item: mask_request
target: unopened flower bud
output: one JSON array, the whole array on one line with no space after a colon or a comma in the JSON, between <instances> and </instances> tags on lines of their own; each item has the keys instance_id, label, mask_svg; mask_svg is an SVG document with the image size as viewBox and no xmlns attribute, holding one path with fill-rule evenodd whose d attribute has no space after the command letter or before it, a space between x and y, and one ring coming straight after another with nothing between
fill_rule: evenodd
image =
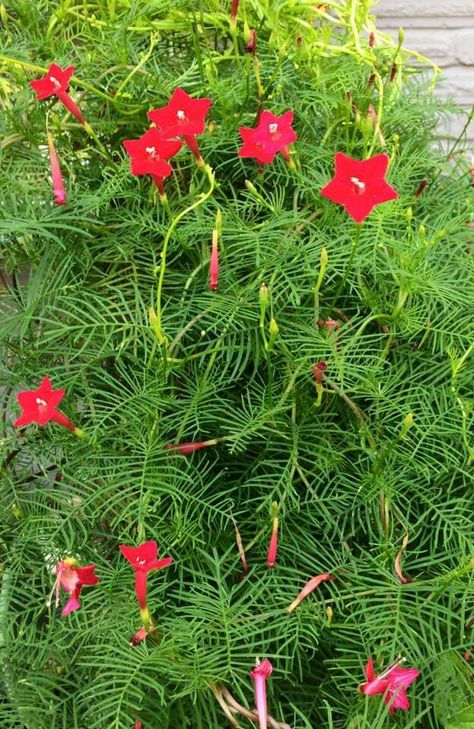
<instances>
[{"instance_id":1,"label":"unopened flower bud","mask_svg":"<svg viewBox=\"0 0 474 729\"><path fill-rule=\"evenodd\" d=\"M412 426L414 421L413 415L410 411L404 419L401 430L400 437L402 439L404 439Z\"/></svg>"}]
</instances>

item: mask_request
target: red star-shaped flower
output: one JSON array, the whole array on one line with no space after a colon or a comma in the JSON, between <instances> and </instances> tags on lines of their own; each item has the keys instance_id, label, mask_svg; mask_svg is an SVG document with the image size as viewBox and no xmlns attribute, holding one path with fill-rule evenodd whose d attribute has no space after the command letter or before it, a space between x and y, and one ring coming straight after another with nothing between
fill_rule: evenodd
<instances>
[{"instance_id":1,"label":"red star-shaped flower","mask_svg":"<svg viewBox=\"0 0 474 729\"><path fill-rule=\"evenodd\" d=\"M333 178L321 191L322 195L333 202L343 205L347 213L358 223L362 222L371 212L374 207L385 202L398 198L398 193L386 182L385 177L389 162L389 157L383 153L365 160L358 160L339 152L335 156L335 174Z\"/></svg>"},{"instance_id":2,"label":"red star-shaped flower","mask_svg":"<svg viewBox=\"0 0 474 729\"><path fill-rule=\"evenodd\" d=\"M66 107L78 120L82 124L86 123L84 118L78 107L67 92L70 79L75 69L73 65L63 69L53 62L47 72L42 78L30 82L30 86L36 93L38 100L46 99L52 96L59 98Z\"/></svg>"},{"instance_id":3,"label":"red star-shaped flower","mask_svg":"<svg viewBox=\"0 0 474 729\"><path fill-rule=\"evenodd\" d=\"M133 567L137 571L148 572L155 569L161 569L167 567L172 563L173 559L170 557L158 560L158 544L154 541L148 541L137 547L120 545L120 550L122 554Z\"/></svg>"},{"instance_id":4,"label":"red star-shaped flower","mask_svg":"<svg viewBox=\"0 0 474 729\"><path fill-rule=\"evenodd\" d=\"M37 99L46 99L53 95L57 95L58 91L68 92L70 79L75 69L74 65L63 69L53 62L45 75L41 78L30 82L30 87L37 93Z\"/></svg>"},{"instance_id":5,"label":"red star-shaped flower","mask_svg":"<svg viewBox=\"0 0 474 729\"><path fill-rule=\"evenodd\" d=\"M373 658L369 658L365 668L366 682L359 687L360 691L367 695L384 694L384 703L389 705L389 713L393 714L396 709L407 710L411 707L406 693L406 690L411 683L419 677L420 671L415 668L400 668L401 659L391 666L378 676L374 672Z\"/></svg>"},{"instance_id":6,"label":"red star-shaped flower","mask_svg":"<svg viewBox=\"0 0 474 729\"><path fill-rule=\"evenodd\" d=\"M292 126L294 113L289 111L278 117L269 111L263 111L260 116L258 124L255 128L243 127L239 129L243 144L239 151L239 157L254 158L261 164L272 163L277 153L281 153L286 161L290 161L288 145L296 141L298 137Z\"/></svg>"},{"instance_id":7,"label":"red star-shaped flower","mask_svg":"<svg viewBox=\"0 0 474 729\"><path fill-rule=\"evenodd\" d=\"M191 97L181 88L177 88L173 93L168 104L164 107L148 112L148 117L157 127L163 136L168 138L175 137L182 137L197 159L202 160L197 144L196 135L204 133L205 129L205 120L212 102L210 98L195 99Z\"/></svg>"},{"instance_id":8,"label":"red star-shaped flower","mask_svg":"<svg viewBox=\"0 0 474 729\"><path fill-rule=\"evenodd\" d=\"M63 398L65 393L64 389L53 390L51 380L46 376L42 380L38 389L29 391L22 391L17 394L17 400L23 412L14 424L17 428L28 424L34 422L40 425L53 421L68 428L73 431L80 433L66 416L57 409L57 407Z\"/></svg>"},{"instance_id":9,"label":"red star-shaped flower","mask_svg":"<svg viewBox=\"0 0 474 729\"><path fill-rule=\"evenodd\" d=\"M131 159L131 173L137 175L143 175L150 174L159 189L162 196L164 195L164 179L172 173L172 167L167 160L174 156L180 150L182 143L178 140L172 140L164 138L162 134L155 128L151 128L139 138L134 140L125 140L123 144Z\"/></svg>"},{"instance_id":10,"label":"red star-shaped flower","mask_svg":"<svg viewBox=\"0 0 474 729\"><path fill-rule=\"evenodd\" d=\"M80 608L79 599L83 586L95 585L101 581L95 574L96 566L92 564L80 567L74 558L68 558L56 564L56 580L53 589L56 598L55 603L57 608L59 604L59 594L60 588L71 595L64 607L61 614L64 616Z\"/></svg>"},{"instance_id":11,"label":"red star-shaped flower","mask_svg":"<svg viewBox=\"0 0 474 729\"><path fill-rule=\"evenodd\" d=\"M148 572L156 569L162 569L168 567L174 560L170 557L158 560L158 547L156 541L148 541L137 547L120 545L120 550L122 554L129 562L135 570L135 590L140 609L143 624L146 631L149 632L151 621L150 614L147 607L147 576Z\"/></svg>"}]
</instances>

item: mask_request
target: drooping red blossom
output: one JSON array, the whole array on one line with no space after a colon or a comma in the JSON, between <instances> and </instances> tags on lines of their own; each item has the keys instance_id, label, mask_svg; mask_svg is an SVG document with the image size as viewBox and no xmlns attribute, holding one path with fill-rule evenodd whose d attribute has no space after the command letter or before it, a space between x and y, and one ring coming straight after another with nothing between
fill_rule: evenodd
<instances>
[{"instance_id":1,"label":"drooping red blossom","mask_svg":"<svg viewBox=\"0 0 474 729\"><path fill-rule=\"evenodd\" d=\"M143 726L141 721L140 720L136 720L135 722L134 729L142 729Z\"/></svg>"},{"instance_id":2,"label":"drooping red blossom","mask_svg":"<svg viewBox=\"0 0 474 729\"><path fill-rule=\"evenodd\" d=\"M177 451L183 455L189 455L203 448L217 444L217 439L212 439L207 441L197 442L184 442L176 444L169 444L165 447L168 449Z\"/></svg>"},{"instance_id":3,"label":"drooping red blossom","mask_svg":"<svg viewBox=\"0 0 474 729\"><path fill-rule=\"evenodd\" d=\"M158 560L158 547L156 541L148 541L136 547L123 545L119 546L122 555L127 559L134 569L135 573L135 590L140 609L144 629L148 632L151 624L151 619L147 604L147 573L153 570L167 568L174 560L170 557Z\"/></svg>"},{"instance_id":4,"label":"drooping red blossom","mask_svg":"<svg viewBox=\"0 0 474 729\"><path fill-rule=\"evenodd\" d=\"M375 206L400 197L397 192L386 182L385 177L389 162L389 157L383 153L365 160L358 160L338 151L335 156L335 174L333 178L321 191L322 195L333 202L343 205L347 213L358 223L362 222L371 212Z\"/></svg>"},{"instance_id":5,"label":"drooping red blossom","mask_svg":"<svg viewBox=\"0 0 474 729\"><path fill-rule=\"evenodd\" d=\"M277 154L281 153L286 161L290 163L289 145L297 140L297 135L292 126L294 113L290 110L279 116L274 115L271 111L264 110L261 114L256 128L243 127L239 129L243 144L238 153L241 158L254 158L261 164L267 164L272 162Z\"/></svg>"},{"instance_id":6,"label":"drooping red blossom","mask_svg":"<svg viewBox=\"0 0 474 729\"><path fill-rule=\"evenodd\" d=\"M388 81L388 83L392 83L394 80L398 70L398 66L397 63L393 63Z\"/></svg>"},{"instance_id":7,"label":"drooping red blossom","mask_svg":"<svg viewBox=\"0 0 474 729\"><path fill-rule=\"evenodd\" d=\"M341 328L341 324L339 321L332 319L328 319L326 320L318 320L317 324L319 328L325 328L327 333L330 334Z\"/></svg>"},{"instance_id":8,"label":"drooping red blossom","mask_svg":"<svg viewBox=\"0 0 474 729\"><path fill-rule=\"evenodd\" d=\"M55 606L59 607L59 593L61 588L70 595L61 613L62 617L80 608L80 603L79 599L83 586L95 585L101 581L95 574L96 566L92 564L82 567L78 566L78 562L73 558L67 558L57 563L55 568L56 578L53 589L55 596Z\"/></svg>"},{"instance_id":9,"label":"drooping red blossom","mask_svg":"<svg viewBox=\"0 0 474 729\"><path fill-rule=\"evenodd\" d=\"M372 48L374 47L375 43L375 37L374 32L370 32L369 37L369 47Z\"/></svg>"},{"instance_id":10,"label":"drooping red blossom","mask_svg":"<svg viewBox=\"0 0 474 729\"><path fill-rule=\"evenodd\" d=\"M322 582L329 581L335 578L333 574L327 573L322 573L310 579L302 589L295 600L293 601L287 609L287 613L291 613L302 601L305 598L315 590Z\"/></svg>"},{"instance_id":11,"label":"drooping red blossom","mask_svg":"<svg viewBox=\"0 0 474 729\"><path fill-rule=\"evenodd\" d=\"M135 175L151 175L154 182L158 188L161 195L165 196L164 187L164 179L168 177L172 172L172 167L167 160L171 158L181 149L182 143L178 140L173 140L167 139L155 128L151 128L138 139L130 140L126 140L122 143L130 157L131 163L131 172Z\"/></svg>"},{"instance_id":12,"label":"drooping red blossom","mask_svg":"<svg viewBox=\"0 0 474 729\"><path fill-rule=\"evenodd\" d=\"M17 396L17 400L23 412L18 419L14 422L15 427L20 427L34 422L40 425L44 425L49 422L53 421L69 429L79 435L84 434L73 425L67 416L57 409L57 407L63 398L65 393L64 389L53 390L51 380L46 376L41 382L39 387L35 390L18 392Z\"/></svg>"},{"instance_id":13,"label":"drooping red blossom","mask_svg":"<svg viewBox=\"0 0 474 729\"><path fill-rule=\"evenodd\" d=\"M61 205L66 203L67 199L64 183L57 154L55 149L52 135L48 131L48 135L47 133L50 159L53 189L56 204Z\"/></svg>"},{"instance_id":14,"label":"drooping red blossom","mask_svg":"<svg viewBox=\"0 0 474 729\"><path fill-rule=\"evenodd\" d=\"M278 529L279 525L278 510L278 505L275 501L272 505L273 517L272 532L268 547L267 554L267 567L272 569L275 565L277 560L278 548Z\"/></svg>"},{"instance_id":15,"label":"drooping red blossom","mask_svg":"<svg viewBox=\"0 0 474 729\"><path fill-rule=\"evenodd\" d=\"M411 707L405 691L411 683L417 679L420 674L419 670L415 668L401 668L400 664L404 659L399 659L396 663L389 667L377 677L374 670L373 659L369 658L365 668L366 682L359 687L359 690L366 695L384 694L384 703L388 705L390 715L392 715L396 709L407 710Z\"/></svg>"},{"instance_id":16,"label":"drooping red blossom","mask_svg":"<svg viewBox=\"0 0 474 729\"><path fill-rule=\"evenodd\" d=\"M271 663L268 659L265 659L258 663L255 669L251 670L249 675L254 680L254 686L256 705L259 723L259 729L267 729L268 725L267 699L266 686L266 682L272 673L273 667Z\"/></svg>"},{"instance_id":17,"label":"drooping red blossom","mask_svg":"<svg viewBox=\"0 0 474 729\"><path fill-rule=\"evenodd\" d=\"M209 289L212 291L217 291L219 283L219 262L218 239L218 235L216 229L213 233L213 235L210 262L209 275Z\"/></svg>"},{"instance_id":18,"label":"drooping red blossom","mask_svg":"<svg viewBox=\"0 0 474 729\"><path fill-rule=\"evenodd\" d=\"M158 128L162 136L168 138L181 137L199 162L202 160L197 143L196 136L205 133L205 120L212 102L210 98L195 99L190 96L181 88L176 88L173 93L168 104L164 107L148 112L148 117Z\"/></svg>"},{"instance_id":19,"label":"drooping red blossom","mask_svg":"<svg viewBox=\"0 0 474 729\"><path fill-rule=\"evenodd\" d=\"M53 62L47 72L42 78L30 82L30 86L36 93L37 99L41 100L56 96L82 125L87 124L79 108L67 92L69 85L70 79L75 69L74 65L63 69Z\"/></svg>"},{"instance_id":20,"label":"drooping red blossom","mask_svg":"<svg viewBox=\"0 0 474 729\"><path fill-rule=\"evenodd\" d=\"M314 365L312 372L313 372L313 376L317 384L321 385L323 381L323 372L327 369L327 365L325 361L321 361Z\"/></svg>"}]
</instances>

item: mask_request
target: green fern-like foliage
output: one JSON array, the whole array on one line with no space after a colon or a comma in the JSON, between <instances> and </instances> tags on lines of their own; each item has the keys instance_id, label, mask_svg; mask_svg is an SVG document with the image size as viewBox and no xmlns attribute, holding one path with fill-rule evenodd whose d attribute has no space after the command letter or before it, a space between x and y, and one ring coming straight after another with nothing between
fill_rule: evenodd
<instances>
[{"instance_id":1,"label":"green fern-like foliage","mask_svg":"<svg viewBox=\"0 0 474 729\"><path fill-rule=\"evenodd\" d=\"M449 108L433 96L433 74L428 62L376 31L369 0L331 0L325 9L304 0L241 0L234 31L227 0L192 3L181 0L16 0L1 6L0 102L2 106L0 256L2 267L0 385L2 389L1 482L0 719L4 729L130 729L138 719L146 729L222 729L231 725L216 697L223 686L246 708L255 706L249 672L258 657L269 657L275 668L268 687L269 714L296 729L381 729L385 727L467 729L472 723L473 542L472 538L473 380L472 189L461 138L446 151L437 141L436 126ZM183 147L166 186L170 209L160 204L149 177L132 177L122 141L140 136L148 126L146 111L162 106L179 85L194 96L213 98L208 127L198 144L216 186ZM359 230L344 210L319 195L331 176L337 150L361 159L383 151L391 157L389 179L400 198L375 209ZM293 169L280 156L259 175L255 162L238 158L239 126L254 126L260 106L279 114L292 108L299 139L292 149ZM154 538L175 564L149 576L149 601L157 630L133 649L127 641L139 626L132 570L119 553L118 544L136 544ZM56 424L15 430L17 391L35 388L46 373L67 392L63 410L88 436L80 439ZM401 655L422 674L409 690L411 709L390 717L381 696L364 697L357 689L371 654L378 670ZM96 565L101 584L84 590L81 609L65 618L46 604L56 562L68 556ZM93 130L91 137L58 103L35 100L27 82L42 75L51 62L77 66L71 89ZM67 205L55 206L50 188L46 125L54 137L68 191ZM210 246L218 209L222 216L219 290L208 291ZM309 578L325 571L335 575L289 615L287 608ZM279 504L280 534L276 567L266 567L273 501ZM186 456L165 447L171 443L214 439L217 444ZM148 310L156 304L161 270L161 332L149 325ZM244 579L233 524L237 524L251 570ZM257 64L245 49L249 27L257 30ZM401 583L393 565L408 534L400 564L412 581ZM327 365L318 394L311 370L318 361ZM163 245L174 219L188 208L172 231L163 265ZM268 287L268 308L258 295L262 282ZM246 716L236 715L240 727L251 726ZM270 319L279 332L270 342ZM320 326L332 318L340 327Z\"/></svg>"}]
</instances>

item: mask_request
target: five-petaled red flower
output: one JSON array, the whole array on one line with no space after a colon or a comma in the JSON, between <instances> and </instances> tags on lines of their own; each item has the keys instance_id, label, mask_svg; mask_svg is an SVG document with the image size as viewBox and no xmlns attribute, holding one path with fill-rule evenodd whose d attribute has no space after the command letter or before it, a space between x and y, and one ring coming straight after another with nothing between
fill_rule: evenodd
<instances>
[{"instance_id":1,"label":"five-petaled red flower","mask_svg":"<svg viewBox=\"0 0 474 729\"><path fill-rule=\"evenodd\" d=\"M167 139L155 128L151 128L138 139L130 140L125 140L123 144L131 159L131 173L137 175L151 175L161 194L164 195L164 191L163 180L172 173L172 167L167 160L174 156L180 150L182 143L178 140L173 140Z\"/></svg>"},{"instance_id":2,"label":"five-petaled red flower","mask_svg":"<svg viewBox=\"0 0 474 729\"><path fill-rule=\"evenodd\" d=\"M86 123L84 118L78 107L67 92L70 79L75 69L73 65L63 69L53 62L47 72L42 78L30 82L30 86L36 93L38 99L42 100L54 96L60 99L64 105L78 120L82 124Z\"/></svg>"},{"instance_id":3,"label":"five-petaled red flower","mask_svg":"<svg viewBox=\"0 0 474 729\"><path fill-rule=\"evenodd\" d=\"M333 178L321 191L322 195L333 202L343 205L347 213L358 223L362 222L371 212L374 207L385 202L398 198L398 193L386 182L385 177L389 162L389 157L383 153L365 160L354 159L338 151L335 156L335 174Z\"/></svg>"},{"instance_id":4,"label":"five-petaled red flower","mask_svg":"<svg viewBox=\"0 0 474 729\"><path fill-rule=\"evenodd\" d=\"M167 567L173 562L173 558L169 557L159 560L158 557L158 547L156 541L148 541L137 547L120 545L120 551L133 567L135 571L135 585L136 593L139 604L141 610L146 610L146 597L147 591L146 587L147 573L150 571Z\"/></svg>"},{"instance_id":5,"label":"five-petaled red flower","mask_svg":"<svg viewBox=\"0 0 474 729\"><path fill-rule=\"evenodd\" d=\"M366 682L359 687L360 691L367 695L384 694L384 701L389 707L389 713L393 714L396 709L407 710L411 707L406 693L406 690L411 683L419 677L420 671L415 668L400 668L400 660L377 676L374 670L373 659L369 658L365 668Z\"/></svg>"},{"instance_id":6,"label":"five-petaled red flower","mask_svg":"<svg viewBox=\"0 0 474 729\"><path fill-rule=\"evenodd\" d=\"M80 603L79 599L83 586L95 585L101 581L95 574L96 566L92 564L86 566L80 567L74 558L68 558L57 563L55 568L56 578L53 590L55 594L55 606L59 607L59 594L60 588L71 595L67 601L61 613L63 617L80 608Z\"/></svg>"},{"instance_id":7,"label":"five-petaled red flower","mask_svg":"<svg viewBox=\"0 0 474 729\"><path fill-rule=\"evenodd\" d=\"M205 119L212 103L211 99L207 98L197 99L191 98L182 88L176 88L167 105L161 108L149 111L147 116L156 126L164 137L168 138L181 137L193 153L199 162L201 157L195 136L205 132Z\"/></svg>"},{"instance_id":8,"label":"five-petaled red flower","mask_svg":"<svg viewBox=\"0 0 474 729\"><path fill-rule=\"evenodd\" d=\"M258 124L256 128L243 127L239 129L243 144L238 153L240 157L255 158L261 164L272 163L277 153L281 153L286 161L290 161L288 145L297 140L297 135L292 126L294 114L291 110L277 117L271 111L263 111L260 116Z\"/></svg>"},{"instance_id":9,"label":"five-petaled red flower","mask_svg":"<svg viewBox=\"0 0 474 729\"><path fill-rule=\"evenodd\" d=\"M17 428L28 424L34 422L40 425L53 421L68 428L74 432L80 433L71 422L57 407L63 398L65 393L64 389L52 390L52 383L47 376L42 380L38 389L29 391L22 391L17 394L17 400L23 411L23 412L14 424Z\"/></svg>"}]
</instances>

